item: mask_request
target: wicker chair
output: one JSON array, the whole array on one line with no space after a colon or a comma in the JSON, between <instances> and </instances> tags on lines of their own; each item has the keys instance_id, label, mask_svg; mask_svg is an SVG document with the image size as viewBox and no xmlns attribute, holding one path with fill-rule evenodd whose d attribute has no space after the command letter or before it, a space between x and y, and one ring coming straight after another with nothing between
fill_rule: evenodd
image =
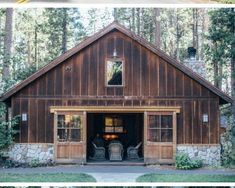
<instances>
[{"instance_id":1,"label":"wicker chair","mask_svg":"<svg viewBox=\"0 0 235 188\"><path fill-rule=\"evenodd\" d=\"M138 156L139 149L142 143L141 141L137 146L133 147L135 146L129 146L127 149L127 158L130 159L140 159L139 154Z\"/></svg>"},{"instance_id":2,"label":"wicker chair","mask_svg":"<svg viewBox=\"0 0 235 188\"><path fill-rule=\"evenodd\" d=\"M94 154L92 158L92 159L97 160L105 160L105 149L106 148L102 147L98 146L100 147L96 146L96 145L93 141L92 144L94 147Z\"/></svg>"},{"instance_id":3,"label":"wicker chair","mask_svg":"<svg viewBox=\"0 0 235 188\"><path fill-rule=\"evenodd\" d=\"M116 141L115 142L111 142L109 145L108 149L109 153L109 157L110 161L122 161L123 155L123 146L120 142Z\"/></svg>"}]
</instances>

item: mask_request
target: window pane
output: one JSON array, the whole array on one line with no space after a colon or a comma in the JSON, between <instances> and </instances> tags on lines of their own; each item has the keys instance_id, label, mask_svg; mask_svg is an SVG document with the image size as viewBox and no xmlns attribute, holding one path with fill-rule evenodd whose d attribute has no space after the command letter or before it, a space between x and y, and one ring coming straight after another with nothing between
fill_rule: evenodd
<instances>
[{"instance_id":1,"label":"window pane","mask_svg":"<svg viewBox=\"0 0 235 188\"><path fill-rule=\"evenodd\" d=\"M161 128L172 128L172 115L162 115L161 118Z\"/></svg>"},{"instance_id":2,"label":"window pane","mask_svg":"<svg viewBox=\"0 0 235 188\"><path fill-rule=\"evenodd\" d=\"M81 116L77 115L73 115L71 119L71 127L76 128L81 128Z\"/></svg>"},{"instance_id":3,"label":"window pane","mask_svg":"<svg viewBox=\"0 0 235 188\"><path fill-rule=\"evenodd\" d=\"M57 138L59 142L66 142L68 137L67 136L67 129L58 129Z\"/></svg>"},{"instance_id":4,"label":"window pane","mask_svg":"<svg viewBox=\"0 0 235 188\"><path fill-rule=\"evenodd\" d=\"M57 129L58 127L57 136L57 140L60 142L77 141L81 141L82 137L81 136L82 123L81 119L82 120L80 115L71 115L65 114L67 115L58 115L58 122Z\"/></svg>"},{"instance_id":5,"label":"window pane","mask_svg":"<svg viewBox=\"0 0 235 188\"><path fill-rule=\"evenodd\" d=\"M156 142L160 142L160 129L149 129L148 134L148 141Z\"/></svg>"},{"instance_id":6,"label":"window pane","mask_svg":"<svg viewBox=\"0 0 235 188\"><path fill-rule=\"evenodd\" d=\"M65 115L58 115L58 128L66 127L65 126Z\"/></svg>"},{"instance_id":7,"label":"window pane","mask_svg":"<svg viewBox=\"0 0 235 188\"><path fill-rule=\"evenodd\" d=\"M161 129L161 141L164 142L172 142L172 129Z\"/></svg>"},{"instance_id":8,"label":"window pane","mask_svg":"<svg viewBox=\"0 0 235 188\"><path fill-rule=\"evenodd\" d=\"M121 61L107 61L107 84L110 85L122 85L123 83L122 78L123 66L123 62Z\"/></svg>"},{"instance_id":9,"label":"window pane","mask_svg":"<svg viewBox=\"0 0 235 188\"><path fill-rule=\"evenodd\" d=\"M158 115L150 115L149 118L149 128L160 128L160 122L159 119L160 121L160 116Z\"/></svg>"},{"instance_id":10,"label":"window pane","mask_svg":"<svg viewBox=\"0 0 235 188\"><path fill-rule=\"evenodd\" d=\"M71 141L72 141L76 142L81 141L81 133L80 129L71 129L70 140Z\"/></svg>"}]
</instances>

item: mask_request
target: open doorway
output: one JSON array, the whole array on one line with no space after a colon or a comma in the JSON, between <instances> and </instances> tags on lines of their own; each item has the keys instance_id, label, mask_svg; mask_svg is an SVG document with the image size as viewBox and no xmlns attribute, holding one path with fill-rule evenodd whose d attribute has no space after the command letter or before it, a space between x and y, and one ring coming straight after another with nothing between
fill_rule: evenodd
<instances>
[{"instance_id":1,"label":"open doorway","mask_svg":"<svg viewBox=\"0 0 235 188\"><path fill-rule=\"evenodd\" d=\"M140 145L138 148L138 154L139 158L130 160L136 160L140 161L143 157L143 151L144 117L143 113L88 113L87 116L87 161L97 161L93 158L94 154L94 142L96 141L97 135L101 141L102 139L102 144L101 144L104 149L105 153L104 160L107 161L111 161L109 149L110 144L114 142L119 142L123 149L122 159L118 161L127 161L131 159L127 151L130 146L134 147Z\"/></svg>"}]
</instances>

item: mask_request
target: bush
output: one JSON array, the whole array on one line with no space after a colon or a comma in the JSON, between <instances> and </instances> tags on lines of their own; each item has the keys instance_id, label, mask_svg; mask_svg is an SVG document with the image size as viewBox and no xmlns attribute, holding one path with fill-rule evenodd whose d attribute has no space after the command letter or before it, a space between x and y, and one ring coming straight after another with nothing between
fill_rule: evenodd
<instances>
[{"instance_id":1,"label":"bush","mask_svg":"<svg viewBox=\"0 0 235 188\"><path fill-rule=\"evenodd\" d=\"M190 169L198 168L202 167L202 160L198 159L193 159L195 160L190 159L188 155L184 153L180 153L176 155L175 160L175 164L177 169L185 169L183 170Z\"/></svg>"},{"instance_id":2,"label":"bush","mask_svg":"<svg viewBox=\"0 0 235 188\"><path fill-rule=\"evenodd\" d=\"M5 107L1 102L0 107L0 153L1 153L6 149L12 144L13 144L14 140L14 135L18 132L13 128L18 124L19 120L19 116L17 116L11 119L11 121L5 121L5 117L6 111Z\"/></svg>"},{"instance_id":3,"label":"bush","mask_svg":"<svg viewBox=\"0 0 235 188\"><path fill-rule=\"evenodd\" d=\"M9 159L5 160L3 163L3 167L6 168L13 168L20 167L20 164L17 162L13 161Z\"/></svg>"},{"instance_id":4,"label":"bush","mask_svg":"<svg viewBox=\"0 0 235 188\"><path fill-rule=\"evenodd\" d=\"M29 164L29 165L31 168L35 168L41 166L39 159L33 159Z\"/></svg>"}]
</instances>

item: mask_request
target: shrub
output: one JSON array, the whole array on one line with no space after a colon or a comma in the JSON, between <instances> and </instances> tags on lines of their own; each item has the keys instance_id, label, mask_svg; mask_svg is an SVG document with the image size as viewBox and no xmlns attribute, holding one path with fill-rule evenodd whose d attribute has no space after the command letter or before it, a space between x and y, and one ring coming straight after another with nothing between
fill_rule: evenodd
<instances>
[{"instance_id":1,"label":"shrub","mask_svg":"<svg viewBox=\"0 0 235 188\"><path fill-rule=\"evenodd\" d=\"M185 169L183 170L190 169L198 168L202 167L202 160L198 159L193 159L195 160L190 159L188 155L184 153L180 153L176 155L175 160L175 164L177 169Z\"/></svg>"},{"instance_id":2,"label":"shrub","mask_svg":"<svg viewBox=\"0 0 235 188\"><path fill-rule=\"evenodd\" d=\"M18 124L19 120L19 116L15 116L15 117L10 120L12 121L5 121L5 106L1 104L0 105L0 153L1 153L12 144L13 144L14 140L14 135L18 132L13 128Z\"/></svg>"},{"instance_id":3,"label":"shrub","mask_svg":"<svg viewBox=\"0 0 235 188\"><path fill-rule=\"evenodd\" d=\"M15 168L20 166L21 165L17 162L13 161L9 159L5 160L3 163L3 167L6 168Z\"/></svg>"},{"instance_id":4,"label":"shrub","mask_svg":"<svg viewBox=\"0 0 235 188\"><path fill-rule=\"evenodd\" d=\"M29 164L29 165L31 168L35 168L41 166L39 159L33 159Z\"/></svg>"}]
</instances>

